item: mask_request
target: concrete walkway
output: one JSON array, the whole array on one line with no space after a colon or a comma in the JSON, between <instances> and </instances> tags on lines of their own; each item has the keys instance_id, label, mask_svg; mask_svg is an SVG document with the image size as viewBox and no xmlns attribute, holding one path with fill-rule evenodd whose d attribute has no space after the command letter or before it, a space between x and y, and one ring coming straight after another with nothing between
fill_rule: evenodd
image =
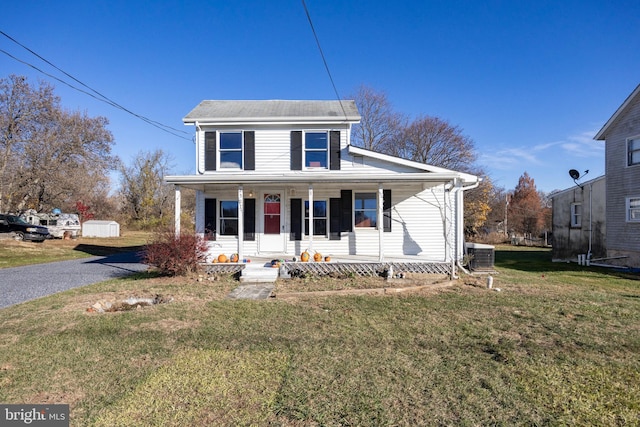
<instances>
[{"instance_id":1,"label":"concrete walkway","mask_svg":"<svg viewBox=\"0 0 640 427\"><path fill-rule=\"evenodd\" d=\"M274 289L274 284L270 283L259 283L255 284L251 284L241 285L233 290L226 298L233 299L252 299L257 300L262 299L266 299L270 297Z\"/></svg>"}]
</instances>

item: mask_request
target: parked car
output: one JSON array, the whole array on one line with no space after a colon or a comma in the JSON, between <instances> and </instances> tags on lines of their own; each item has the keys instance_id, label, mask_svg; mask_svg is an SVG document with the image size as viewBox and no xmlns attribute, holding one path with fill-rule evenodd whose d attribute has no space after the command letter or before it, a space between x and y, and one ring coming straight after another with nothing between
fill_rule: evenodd
<instances>
[{"instance_id":1,"label":"parked car","mask_svg":"<svg viewBox=\"0 0 640 427\"><path fill-rule=\"evenodd\" d=\"M26 240L41 242L48 238L49 238L49 232L46 227L30 224L18 216L10 215L0 214L0 233L12 233L14 239L19 241Z\"/></svg>"}]
</instances>

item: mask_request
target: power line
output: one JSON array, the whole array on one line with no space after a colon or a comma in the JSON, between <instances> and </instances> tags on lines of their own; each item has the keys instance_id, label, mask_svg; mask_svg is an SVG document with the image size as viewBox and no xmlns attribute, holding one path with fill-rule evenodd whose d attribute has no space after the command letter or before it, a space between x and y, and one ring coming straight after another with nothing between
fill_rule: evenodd
<instances>
[{"instance_id":1,"label":"power line","mask_svg":"<svg viewBox=\"0 0 640 427\"><path fill-rule=\"evenodd\" d=\"M93 94L70 84L55 76L42 70L34 65L19 59L0 48L0 51L11 58L30 67L43 74L54 79L71 88L85 94L125 112L147 123L176 137L191 141L191 139L175 133L176 132L189 135L189 133L158 122L136 113L126 108L94 89L79 80L55 65L35 52L19 42L4 32L0 30L1 34L24 49L84 87L90 90Z\"/></svg>"},{"instance_id":2,"label":"power line","mask_svg":"<svg viewBox=\"0 0 640 427\"><path fill-rule=\"evenodd\" d=\"M326 60L318 37L313 24L309 11L305 2L305 0L301 0L311 28L313 34L315 39L327 73L337 98L339 102L344 115L347 121L347 115L340 96L339 97L338 91L335 84Z\"/></svg>"}]
</instances>

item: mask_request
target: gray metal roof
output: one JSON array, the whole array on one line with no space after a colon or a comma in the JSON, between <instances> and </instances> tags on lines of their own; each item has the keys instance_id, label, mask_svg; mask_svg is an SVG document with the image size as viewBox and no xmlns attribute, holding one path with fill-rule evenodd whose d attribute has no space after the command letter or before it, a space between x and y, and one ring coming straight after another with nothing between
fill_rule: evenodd
<instances>
[{"instance_id":1,"label":"gray metal roof","mask_svg":"<svg viewBox=\"0 0 640 427\"><path fill-rule=\"evenodd\" d=\"M204 100L183 118L184 123L202 122L206 123L227 122L296 122L307 121L358 122L360 118L355 102L351 100L257 100Z\"/></svg>"}]
</instances>

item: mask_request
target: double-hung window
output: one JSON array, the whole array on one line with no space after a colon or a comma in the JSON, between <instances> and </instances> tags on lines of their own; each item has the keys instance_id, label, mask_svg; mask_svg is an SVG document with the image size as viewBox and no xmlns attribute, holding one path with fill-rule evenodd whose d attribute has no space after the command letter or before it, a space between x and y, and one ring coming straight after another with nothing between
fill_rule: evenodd
<instances>
[{"instance_id":1,"label":"double-hung window","mask_svg":"<svg viewBox=\"0 0 640 427\"><path fill-rule=\"evenodd\" d=\"M328 132L324 131L325 132L305 132L304 137L304 160L305 168L319 168L328 169Z\"/></svg>"},{"instance_id":2,"label":"double-hung window","mask_svg":"<svg viewBox=\"0 0 640 427\"><path fill-rule=\"evenodd\" d=\"M640 197L629 197L626 199L627 221L630 222L640 222Z\"/></svg>"},{"instance_id":3,"label":"double-hung window","mask_svg":"<svg viewBox=\"0 0 640 427\"><path fill-rule=\"evenodd\" d=\"M582 204L580 203L572 203L571 206L571 227L572 227L576 228L581 227L582 213Z\"/></svg>"},{"instance_id":4,"label":"double-hung window","mask_svg":"<svg viewBox=\"0 0 640 427\"><path fill-rule=\"evenodd\" d=\"M627 165L630 166L640 164L640 136L636 137L627 139L627 158L628 160Z\"/></svg>"},{"instance_id":5,"label":"double-hung window","mask_svg":"<svg viewBox=\"0 0 640 427\"><path fill-rule=\"evenodd\" d=\"M377 193L373 192L369 192L365 193L355 193L354 200L354 205L355 227L360 228L376 228L377 224Z\"/></svg>"},{"instance_id":6,"label":"double-hung window","mask_svg":"<svg viewBox=\"0 0 640 427\"><path fill-rule=\"evenodd\" d=\"M327 200L314 200L313 205L313 236L327 236ZM305 203L304 219L305 235L309 235L309 203L308 199Z\"/></svg>"},{"instance_id":7,"label":"double-hung window","mask_svg":"<svg viewBox=\"0 0 640 427\"><path fill-rule=\"evenodd\" d=\"M238 236L238 201L220 201L220 219L219 235Z\"/></svg>"},{"instance_id":8,"label":"double-hung window","mask_svg":"<svg viewBox=\"0 0 640 427\"><path fill-rule=\"evenodd\" d=\"M243 169L243 136L242 132L219 132L220 169Z\"/></svg>"}]
</instances>

